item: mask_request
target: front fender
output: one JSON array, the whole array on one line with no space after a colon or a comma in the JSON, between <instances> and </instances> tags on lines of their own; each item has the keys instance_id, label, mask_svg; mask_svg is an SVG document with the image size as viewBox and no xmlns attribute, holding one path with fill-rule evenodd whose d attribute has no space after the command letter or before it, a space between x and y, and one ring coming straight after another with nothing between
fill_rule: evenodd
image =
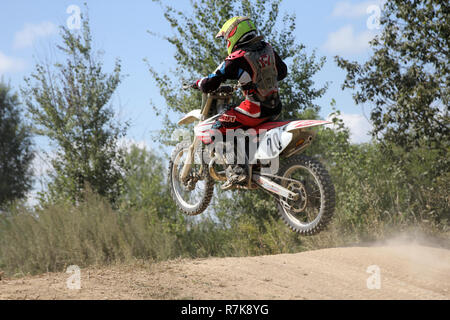
<instances>
[{"instance_id":1,"label":"front fender","mask_svg":"<svg viewBox=\"0 0 450 320\"><path fill-rule=\"evenodd\" d=\"M195 121L200 121L202 117L200 109L195 109L187 114L181 119L179 120L178 125L190 124L191 123Z\"/></svg>"}]
</instances>

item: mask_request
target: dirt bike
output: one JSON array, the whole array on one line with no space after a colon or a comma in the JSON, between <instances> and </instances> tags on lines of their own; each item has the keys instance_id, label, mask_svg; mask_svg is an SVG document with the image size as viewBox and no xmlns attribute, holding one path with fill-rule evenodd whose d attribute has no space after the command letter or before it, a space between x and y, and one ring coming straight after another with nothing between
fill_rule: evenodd
<instances>
[{"instance_id":1,"label":"dirt bike","mask_svg":"<svg viewBox=\"0 0 450 320\"><path fill-rule=\"evenodd\" d=\"M298 120L294 121L269 121L243 132L256 143L256 149L251 162L249 154L245 154L248 182L233 187L237 189L255 190L260 189L275 198L279 213L283 219L292 230L303 235L314 235L324 229L331 219L335 209L335 192L330 176L322 164L315 159L301 154L313 141L316 133L309 128L330 124L331 122L319 120ZM169 165L169 180L172 196L178 208L187 215L198 215L206 210L212 198L216 182L223 182L227 180L224 170L228 154L223 149L224 141L211 141L211 128L222 113L212 111L219 110L231 102L238 86L223 85L212 93L203 93L201 109L191 111L179 121L177 125L185 125L199 121L194 127L194 138L178 143L172 153ZM279 160L280 165L273 169L269 162Z\"/></svg>"}]
</instances>

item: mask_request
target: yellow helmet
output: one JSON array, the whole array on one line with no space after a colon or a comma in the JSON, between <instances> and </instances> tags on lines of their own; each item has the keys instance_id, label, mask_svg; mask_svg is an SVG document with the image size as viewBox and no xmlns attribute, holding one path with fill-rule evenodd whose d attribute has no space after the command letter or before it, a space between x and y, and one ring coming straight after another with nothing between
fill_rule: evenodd
<instances>
[{"instance_id":1,"label":"yellow helmet","mask_svg":"<svg viewBox=\"0 0 450 320\"><path fill-rule=\"evenodd\" d=\"M219 32L216 36L216 38L225 38L227 41L227 46L228 54L232 53L235 46L244 36L250 32L255 31L256 33L256 28L253 22L247 17L238 16L230 19L225 23Z\"/></svg>"}]
</instances>

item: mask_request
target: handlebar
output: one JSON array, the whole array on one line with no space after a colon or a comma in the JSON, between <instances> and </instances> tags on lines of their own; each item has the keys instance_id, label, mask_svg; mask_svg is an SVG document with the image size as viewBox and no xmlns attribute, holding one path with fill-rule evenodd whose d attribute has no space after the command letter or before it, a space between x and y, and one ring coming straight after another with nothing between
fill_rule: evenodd
<instances>
[{"instance_id":1,"label":"handlebar","mask_svg":"<svg viewBox=\"0 0 450 320\"><path fill-rule=\"evenodd\" d=\"M237 90L238 88L238 86L236 85L222 85L212 93L226 93L230 94Z\"/></svg>"},{"instance_id":2,"label":"handlebar","mask_svg":"<svg viewBox=\"0 0 450 320\"><path fill-rule=\"evenodd\" d=\"M213 94L230 94L234 92L235 91L237 91L240 86L238 85L220 85L220 87L214 91L208 93L215 95ZM183 87L182 85L183 90L194 89L200 90L196 87L191 84L183 84Z\"/></svg>"}]
</instances>

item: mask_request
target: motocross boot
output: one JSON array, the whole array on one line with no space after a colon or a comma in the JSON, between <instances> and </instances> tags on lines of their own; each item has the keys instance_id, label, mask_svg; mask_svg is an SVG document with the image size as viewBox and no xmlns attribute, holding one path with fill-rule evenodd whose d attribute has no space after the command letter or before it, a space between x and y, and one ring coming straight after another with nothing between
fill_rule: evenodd
<instances>
[{"instance_id":1,"label":"motocross boot","mask_svg":"<svg viewBox=\"0 0 450 320\"><path fill-rule=\"evenodd\" d=\"M229 165L226 170L225 172L226 174L227 180L221 187L221 189L225 191L230 189L234 187L235 185L239 185L247 180L247 176L243 165Z\"/></svg>"}]
</instances>

